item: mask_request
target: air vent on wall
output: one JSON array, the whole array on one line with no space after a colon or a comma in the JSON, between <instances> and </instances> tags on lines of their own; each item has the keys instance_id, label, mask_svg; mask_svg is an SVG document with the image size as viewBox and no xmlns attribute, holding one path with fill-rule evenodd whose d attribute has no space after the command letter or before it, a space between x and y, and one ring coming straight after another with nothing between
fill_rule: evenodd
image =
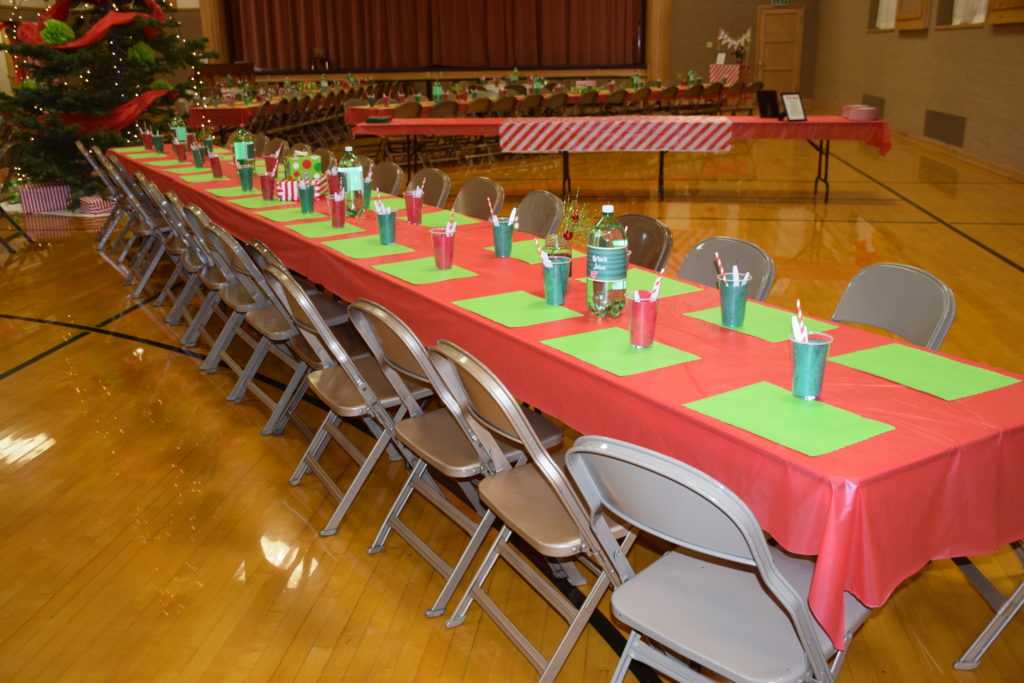
<instances>
[{"instance_id":1,"label":"air vent on wall","mask_svg":"<svg viewBox=\"0 0 1024 683\"><path fill-rule=\"evenodd\" d=\"M878 112L878 119L885 119L885 99L871 95L866 94L862 94L862 99L861 103L865 105L871 106L876 108Z\"/></svg>"},{"instance_id":2,"label":"air vent on wall","mask_svg":"<svg viewBox=\"0 0 1024 683\"><path fill-rule=\"evenodd\" d=\"M966 122L966 118L926 109L923 134L927 137L958 147L963 147Z\"/></svg>"}]
</instances>

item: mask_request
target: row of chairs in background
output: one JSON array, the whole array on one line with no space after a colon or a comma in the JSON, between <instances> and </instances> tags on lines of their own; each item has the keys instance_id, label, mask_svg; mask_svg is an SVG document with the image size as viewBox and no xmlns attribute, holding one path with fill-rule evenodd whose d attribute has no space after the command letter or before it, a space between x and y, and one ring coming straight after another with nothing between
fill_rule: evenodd
<instances>
[{"instance_id":1,"label":"row of chairs in background","mask_svg":"<svg viewBox=\"0 0 1024 683\"><path fill-rule=\"evenodd\" d=\"M704 528L721 515L747 550L730 558L759 568L768 556L795 592L776 603L753 574L736 574L736 567L720 567L729 592L750 601L752 618L775 624L772 643L764 643L772 667L796 657L825 681L825 661L834 654L805 610L812 562L763 546L756 522L741 501L727 497L695 514L685 499L701 501L708 478L676 461L630 445L596 437L581 437L567 458L581 498L549 456L562 440L560 429L532 411L524 412L495 376L467 353L446 341L426 351L407 327L382 307L364 300L348 306L287 269L269 249L259 243L241 244L194 206L185 206L171 193L163 194L141 174L133 178L115 159L80 145L80 151L108 185L127 224L120 261L135 248L126 282L138 297L159 260L168 259L174 268L154 303L171 305L167 323L188 322L181 343L191 347L204 338L210 347L200 366L206 373L228 366L238 378L227 398L236 402L252 392L272 411L262 433L279 433L291 422L311 439L291 478L294 484L313 472L338 502L321 534L333 533L384 452L407 463L411 473L370 549L380 552L391 530L407 541L446 580L427 615L442 614L495 520L503 525L448 623L458 625L475 600L542 674L543 681L553 679L607 586L614 586L613 610L632 631L615 677L620 679L631 658L677 676L684 666L663 648L743 681L752 645L727 638L730 620L707 622L721 595L688 590L679 581L692 557L672 552L636 574L624 558L636 528L697 552L720 553L718 542L692 542L695 527L671 527L667 521L693 517ZM955 315L954 295L941 281L916 267L878 263L855 275L831 319L879 326L928 348L938 348ZM504 559L570 623L553 655L544 657L486 593L485 580L499 557ZM686 279L714 286L713 253L753 274L752 297L763 301L775 276L772 258L755 244L719 236L699 243L689 252L678 274ZM449 565L401 521L400 515L412 491L421 494L470 537L456 565ZM557 576L579 584L583 577L570 560L582 560L595 577L585 601L577 608L545 581L510 542L513 532L552 562ZM536 210L525 199L520 211L539 234L555 228L561 216L560 200L547 193L534 194ZM332 439L361 465L344 490L318 462ZM283 360L293 373L281 395L272 398L254 379L268 352ZM503 202L492 180L464 185L454 204L471 216L482 197ZM316 433L295 416L295 408L309 389L330 409ZM337 429L343 420L358 420L377 439L367 455ZM715 652L694 651L688 614L701 615L700 629L724 628L722 637L709 638ZM436 169L423 169L438 207L445 203L451 182ZM643 513L627 494L664 494L663 514ZM253 349L245 363L234 360L227 350L236 337ZM868 614L856 601L847 606L851 634ZM215 312L223 306L223 323L216 339L205 331ZM602 509L632 524L635 530L605 523ZM469 502L475 517L451 502L443 491ZM613 496L601 479L629 482ZM101 247L121 221L118 217L100 238ZM424 411L427 397L434 396L442 407ZM664 623L664 614L683 615L678 622ZM776 627L788 615L793 632ZM659 584L673 586L666 593L650 592ZM658 634L655 647L642 638ZM360 394L347 383L370 388ZM563 535L575 527L575 541Z\"/></svg>"},{"instance_id":2,"label":"row of chairs in background","mask_svg":"<svg viewBox=\"0 0 1024 683\"><path fill-rule=\"evenodd\" d=\"M788 556L766 545L751 512L734 496L722 503L721 487L690 467L635 446L598 437L581 437L566 458L581 495L556 463L564 438L559 426L520 405L493 373L459 346L442 340L428 350L403 322L380 305L361 299L347 306L292 274L263 244L241 244L194 206L185 206L171 193L163 194L143 176L132 177L114 160L81 148L125 196L129 222L139 222L137 250L153 260L168 257L175 267L160 296L177 283L178 293L171 312L183 313L192 298L202 299L182 342L198 340L197 324L205 328L214 299L225 305L229 313L200 368L211 373L224 364L238 375L228 399L238 402L251 391L272 409L263 433L279 433L290 421L311 438L290 479L296 486L313 473L337 503L321 534L332 535L386 453L401 461L411 471L369 550L380 553L393 530L446 580L426 615L443 615L495 522L498 532L448 621L450 628L460 624L475 601L548 681L554 679L604 593L614 586L613 610L632 631L615 678L620 680L631 660L641 660L672 675L687 664L663 651L663 647L730 677L745 673L753 643L736 643L727 617L718 622L724 630L704 640L715 644L715 651L695 650L687 635L695 618L706 634L709 625L702 606L724 609L726 593L748 621L757 618L775 639L762 645L772 668L794 666L827 680L827 659L834 655L810 615L805 599L813 561ZM504 560L566 620L567 626L553 654L544 656L487 592L486 580L499 558ZM400 517L415 492L468 535L456 564L450 565ZM686 585L677 568L695 560L692 552L721 557L728 546L731 559L749 566L739 571L731 563L701 562L721 575L720 595ZM678 549L637 573L625 556L641 531L677 543ZM294 370L281 396L271 399L252 381L269 350ZM338 482L320 462L330 441L336 441L359 466L348 483ZM648 621L666 601L683 595L701 601L700 609L671 610L682 617L672 630ZM315 434L295 417L295 408L308 388L328 409ZM575 606L545 577L545 572L578 585L587 583L579 566L591 572L591 587L582 605ZM340 430L342 421L354 421L374 437L366 453ZM550 562L550 572L540 571L512 540L513 533ZM232 339L244 338L253 351L244 365L227 355ZM700 540L707 525L738 527L712 543ZM612 495L602 494L608 476L631 482ZM661 514L644 513L653 491L664 496ZM762 587L757 576L768 573L770 585L790 587L778 596ZM850 633L868 616L864 608L850 611ZM795 626L788 632L774 625L788 617ZM641 638L654 632L660 640L652 646ZM689 519L687 527L667 520ZM694 515L694 501L705 508Z\"/></svg>"}]
</instances>

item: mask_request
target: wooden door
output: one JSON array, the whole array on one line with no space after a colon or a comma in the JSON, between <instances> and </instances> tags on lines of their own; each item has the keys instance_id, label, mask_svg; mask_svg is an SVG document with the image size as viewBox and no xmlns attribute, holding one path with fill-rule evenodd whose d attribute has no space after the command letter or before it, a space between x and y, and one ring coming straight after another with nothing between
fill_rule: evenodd
<instances>
[{"instance_id":1,"label":"wooden door","mask_svg":"<svg viewBox=\"0 0 1024 683\"><path fill-rule=\"evenodd\" d=\"M781 7L759 6L757 16L757 29L755 41L755 54L756 78L764 83L764 89L782 92L798 92L800 88L800 80L802 65L802 48L804 33L804 7Z\"/></svg>"}]
</instances>

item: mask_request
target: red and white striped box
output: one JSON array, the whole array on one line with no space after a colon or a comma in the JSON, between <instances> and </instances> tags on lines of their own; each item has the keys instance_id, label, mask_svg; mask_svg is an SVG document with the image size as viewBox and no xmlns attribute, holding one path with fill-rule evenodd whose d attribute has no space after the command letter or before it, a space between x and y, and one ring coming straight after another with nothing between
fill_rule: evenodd
<instances>
[{"instance_id":1,"label":"red and white striped box","mask_svg":"<svg viewBox=\"0 0 1024 683\"><path fill-rule=\"evenodd\" d=\"M70 198L70 192L67 184L25 184L20 189L20 193L22 210L27 214L54 211L67 211Z\"/></svg>"},{"instance_id":2,"label":"red and white striped box","mask_svg":"<svg viewBox=\"0 0 1024 683\"><path fill-rule=\"evenodd\" d=\"M740 74L741 64L713 64L709 66L709 83L713 83L725 81L726 86L734 85L740 78Z\"/></svg>"},{"instance_id":3,"label":"red and white striped box","mask_svg":"<svg viewBox=\"0 0 1024 683\"><path fill-rule=\"evenodd\" d=\"M84 196L80 198L80 207L83 213L90 215L104 215L108 214L115 208L116 204L115 200L106 199L99 195L91 195L89 196Z\"/></svg>"},{"instance_id":4,"label":"red and white striped box","mask_svg":"<svg viewBox=\"0 0 1024 683\"><path fill-rule=\"evenodd\" d=\"M276 194L279 199L287 201L298 201L299 197L298 186L300 181L277 181ZM327 179L325 175L320 175L315 178L314 185L314 197L318 198L327 194Z\"/></svg>"}]
</instances>

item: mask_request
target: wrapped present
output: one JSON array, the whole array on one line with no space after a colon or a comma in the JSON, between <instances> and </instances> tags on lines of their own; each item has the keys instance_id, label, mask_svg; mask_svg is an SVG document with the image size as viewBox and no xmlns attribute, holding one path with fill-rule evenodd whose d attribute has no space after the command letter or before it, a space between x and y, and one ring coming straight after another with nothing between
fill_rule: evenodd
<instances>
[{"instance_id":1,"label":"wrapped present","mask_svg":"<svg viewBox=\"0 0 1024 683\"><path fill-rule=\"evenodd\" d=\"M83 213L90 215L104 215L108 214L115 208L116 204L115 200L106 199L99 195L91 195L89 196L84 196L80 198L80 207Z\"/></svg>"},{"instance_id":2,"label":"wrapped present","mask_svg":"<svg viewBox=\"0 0 1024 683\"><path fill-rule=\"evenodd\" d=\"M286 178L290 180L298 180L303 178L307 173L310 177L315 178L323 174L322 158L318 155L306 154L296 154L287 158L286 169Z\"/></svg>"},{"instance_id":3,"label":"wrapped present","mask_svg":"<svg viewBox=\"0 0 1024 683\"><path fill-rule=\"evenodd\" d=\"M300 181L296 180L278 181L276 188L276 195L278 199L288 201L299 201L299 191L298 189ZM314 180L314 197L318 198L327 194L327 177L322 175Z\"/></svg>"},{"instance_id":4,"label":"wrapped present","mask_svg":"<svg viewBox=\"0 0 1024 683\"><path fill-rule=\"evenodd\" d=\"M25 214L53 211L67 211L70 198L70 193L68 185L60 183L52 184L27 184L22 186L20 190L22 208Z\"/></svg>"}]
</instances>

